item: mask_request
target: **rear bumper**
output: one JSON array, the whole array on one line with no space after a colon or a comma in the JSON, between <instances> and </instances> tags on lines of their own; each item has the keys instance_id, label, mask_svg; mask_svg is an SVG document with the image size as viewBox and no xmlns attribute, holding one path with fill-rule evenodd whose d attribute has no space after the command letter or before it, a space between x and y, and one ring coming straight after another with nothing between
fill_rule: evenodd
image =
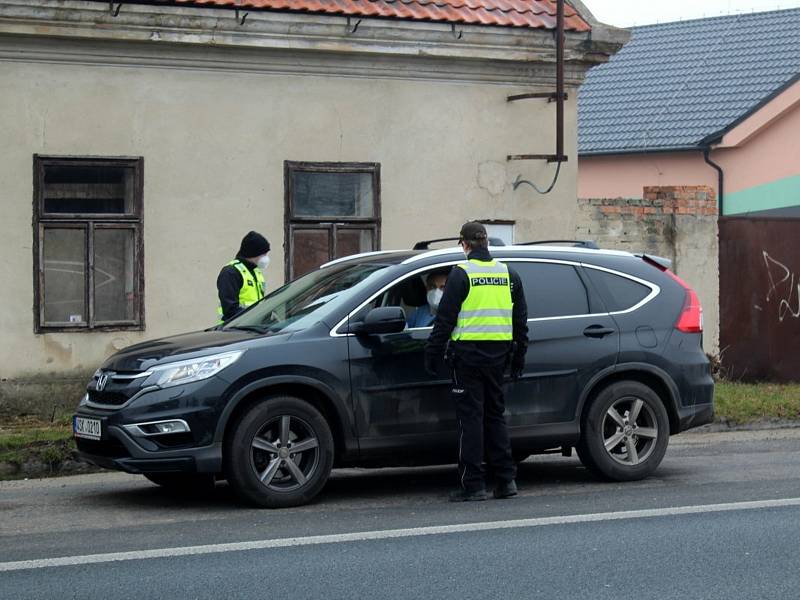
<instances>
[{"instance_id":1,"label":"rear bumper","mask_svg":"<svg viewBox=\"0 0 800 600\"><path fill-rule=\"evenodd\" d=\"M703 366L683 370L682 376L678 381L678 388L680 392L680 401L678 409L679 432L713 422L714 416L714 393L715 385L708 366Z\"/></svg>"},{"instance_id":2,"label":"rear bumper","mask_svg":"<svg viewBox=\"0 0 800 600\"><path fill-rule=\"evenodd\" d=\"M124 430L115 426L108 426L101 441L95 441L76 438L79 456L82 460L101 467L136 474L172 472L203 473L217 473L222 471L222 453L220 444L213 444L209 446L152 451L144 448Z\"/></svg>"},{"instance_id":3,"label":"rear bumper","mask_svg":"<svg viewBox=\"0 0 800 600\"><path fill-rule=\"evenodd\" d=\"M682 407L679 412L679 431L683 431L706 424L713 422L714 416L714 407L713 403L703 404L687 407Z\"/></svg>"}]
</instances>

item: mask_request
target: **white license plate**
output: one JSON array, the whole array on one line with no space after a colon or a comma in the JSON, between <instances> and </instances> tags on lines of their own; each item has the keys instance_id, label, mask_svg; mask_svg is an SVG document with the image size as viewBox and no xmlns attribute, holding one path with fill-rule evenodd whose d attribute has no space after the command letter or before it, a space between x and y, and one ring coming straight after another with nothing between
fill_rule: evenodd
<instances>
[{"instance_id":1,"label":"white license plate","mask_svg":"<svg viewBox=\"0 0 800 600\"><path fill-rule=\"evenodd\" d=\"M74 436L79 437L97 440L101 439L101 420L75 416L74 419L73 426Z\"/></svg>"}]
</instances>

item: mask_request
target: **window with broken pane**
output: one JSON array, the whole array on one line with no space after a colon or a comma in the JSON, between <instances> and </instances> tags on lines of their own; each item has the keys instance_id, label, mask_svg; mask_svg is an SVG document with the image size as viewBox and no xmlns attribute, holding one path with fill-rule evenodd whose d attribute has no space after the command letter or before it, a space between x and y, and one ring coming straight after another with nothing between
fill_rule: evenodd
<instances>
[{"instance_id":1,"label":"window with broken pane","mask_svg":"<svg viewBox=\"0 0 800 600\"><path fill-rule=\"evenodd\" d=\"M34 162L36 268L34 275L37 331L143 328L142 228L142 159L35 157Z\"/></svg>"}]
</instances>

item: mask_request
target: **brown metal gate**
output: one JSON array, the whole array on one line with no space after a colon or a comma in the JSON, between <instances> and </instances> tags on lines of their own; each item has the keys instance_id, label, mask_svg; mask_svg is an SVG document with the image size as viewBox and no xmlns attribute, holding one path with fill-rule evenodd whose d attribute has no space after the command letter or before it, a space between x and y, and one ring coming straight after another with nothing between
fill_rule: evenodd
<instances>
[{"instance_id":1,"label":"brown metal gate","mask_svg":"<svg viewBox=\"0 0 800 600\"><path fill-rule=\"evenodd\" d=\"M800 381L800 219L773 219L728 217L719 220L720 250L720 354L725 375L734 380Z\"/></svg>"}]
</instances>

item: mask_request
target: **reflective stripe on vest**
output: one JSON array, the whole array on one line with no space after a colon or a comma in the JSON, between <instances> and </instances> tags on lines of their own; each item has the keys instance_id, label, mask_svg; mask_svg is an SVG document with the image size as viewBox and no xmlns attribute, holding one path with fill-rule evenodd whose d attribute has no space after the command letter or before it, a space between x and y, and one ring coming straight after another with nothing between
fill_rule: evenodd
<instances>
[{"instance_id":1,"label":"reflective stripe on vest","mask_svg":"<svg viewBox=\"0 0 800 600\"><path fill-rule=\"evenodd\" d=\"M234 260L227 264L235 267L242 277L243 283L239 293L239 305L246 308L256 303L264 297L265 287L265 280L260 269L255 269L255 275L240 260ZM218 315L221 321L223 314L221 303L218 307Z\"/></svg>"},{"instance_id":2,"label":"reflective stripe on vest","mask_svg":"<svg viewBox=\"0 0 800 600\"><path fill-rule=\"evenodd\" d=\"M465 271L469 280L469 292L461 307L451 339L455 341L511 341L513 337L513 325L510 275L507 266L496 261L479 261L474 259L457 266Z\"/></svg>"}]
</instances>

